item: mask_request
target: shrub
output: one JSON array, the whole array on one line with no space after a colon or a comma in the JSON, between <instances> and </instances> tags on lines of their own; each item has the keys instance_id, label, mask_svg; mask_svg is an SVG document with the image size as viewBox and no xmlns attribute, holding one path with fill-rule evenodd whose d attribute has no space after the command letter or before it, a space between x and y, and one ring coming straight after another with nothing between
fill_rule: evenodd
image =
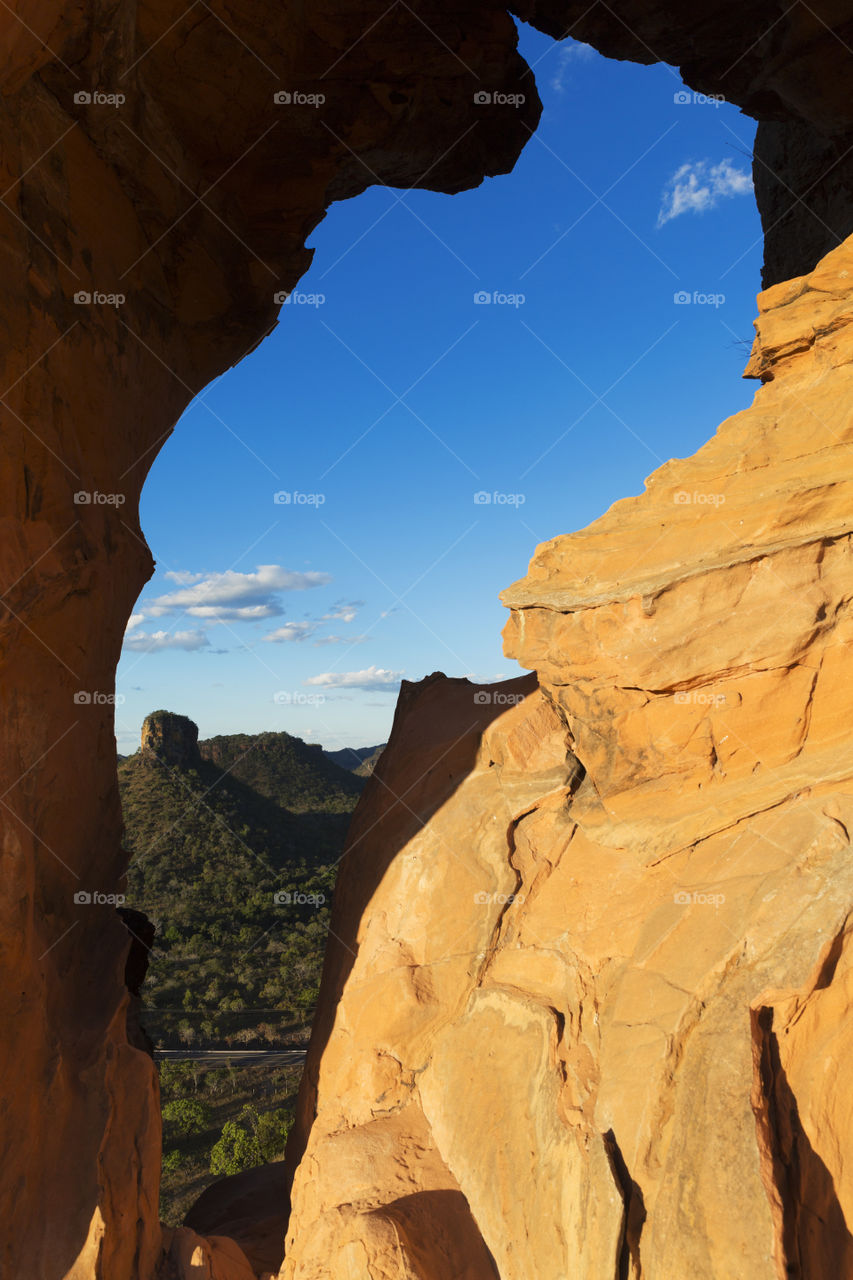
<instances>
[{"instance_id":1,"label":"shrub","mask_svg":"<svg viewBox=\"0 0 853 1280\"><path fill-rule=\"evenodd\" d=\"M180 1098L167 1101L162 1108L162 1115L165 1126L179 1137L184 1138L203 1132L210 1124L210 1110L205 1103L197 1099Z\"/></svg>"}]
</instances>

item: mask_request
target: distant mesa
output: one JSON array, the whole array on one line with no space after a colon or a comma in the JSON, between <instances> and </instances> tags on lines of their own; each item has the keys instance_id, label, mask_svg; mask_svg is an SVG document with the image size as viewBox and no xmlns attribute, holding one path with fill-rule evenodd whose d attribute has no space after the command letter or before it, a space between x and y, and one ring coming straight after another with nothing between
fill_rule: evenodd
<instances>
[{"instance_id":1,"label":"distant mesa","mask_svg":"<svg viewBox=\"0 0 853 1280\"><path fill-rule=\"evenodd\" d=\"M163 710L159 710L150 714L143 723L141 737L141 752L143 756L152 757L172 767L187 768L198 765L200 758L198 747L198 727L189 717Z\"/></svg>"}]
</instances>

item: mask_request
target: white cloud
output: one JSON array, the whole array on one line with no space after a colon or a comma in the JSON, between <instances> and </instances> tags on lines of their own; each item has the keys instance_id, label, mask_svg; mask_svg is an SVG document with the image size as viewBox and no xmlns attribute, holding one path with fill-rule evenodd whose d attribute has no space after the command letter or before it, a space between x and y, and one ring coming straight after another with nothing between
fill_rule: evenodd
<instances>
[{"instance_id":1,"label":"white cloud","mask_svg":"<svg viewBox=\"0 0 853 1280\"><path fill-rule=\"evenodd\" d=\"M145 618L145 614L142 612L131 614L126 627L126 632L141 624Z\"/></svg>"},{"instance_id":2,"label":"white cloud","mask_svg":"<svg viewBox=\"0 0 853 1280\"><path fill-rule=\"evenodd\" d=\"M183 584L178 590L163 595L144 605L147 616L159 617L184 611L191 616L211 621L250 621L282 615L283 609L278 596L280 592L302 590L327 584L331 580L328 574L317 572L302 573L286 569L278 565L260 565L253 574L231 571L202 575L169 571L168 577Z\"/></svg>"},{"instance_id":3,"label":"white cloud","mask_svg":"<svg viewBox=\"0 0 853 1280\"><path fill-rule=\"evenodd\" d=\"M305 684L329 688L354 688L389 691L396 691L404 674L404 671L393 671L371 666L365 670L348 672L329 672L310 677L304 681Z\"/></svg>"},{"instance_id":4,"label":"white cloud","mask_svg":"<svg viewBox=\"0 0 853 1280\"><path fill-rule=\"evenodd\" d=\"M596 52L590 45L568 39L560 44L557 56L557 68L550 82L551 88L561 95L565 90L565 84L570 64L579 61L587 61L594 57Z\"/></svg>"},{"instance_id":5,"label":"white cloud","mask_svg":"<svg viewBox=\"0 0 853 1280\"><path fill-rule=\"evenodd\" d=\"M658 228L687 212L702 213L715 207L721 199L748 194L753 191L753 181L749 171L739 169L727 158L714 165L707 161L685 163L675 173L665 186L657 222Z\"/></svg>"},{"instance_id":6,"label":"white cloud","mask_svg":"<svg viewBox=\"0 0 853 1280\"><path fill-rule=\"evenodd\" d=\"M341 636L333 634L316 639L315 645L342 644L357 644L365 642L369 637L365 635Z\"/></svg>"},{"instance_id":7,"label":"white cloud","mask_svg":"<svg viewBox=\"0 0 853 1280\"><path fill-rule=\"evenodd\" d=\"M347 623L352 622L356 616L356 610L344 610L323 615L322 621L337 620Z\"/></svg>"},{"instance_id":8,"label":"white cloud","mask_svg":"<svg viewBox=\"0 0 853 1280\"><path fill-rule=\"evenodd\" d=\"M282 608L276 601L272 603L241 606L205 605L192 606L186 610L193 617L215 622L238 621L257 621L281 615ZM152 609L153 616L162 616Z\"/></svg>"},{"instance_id":9,"label":"white cloud","mask_svg":"<svg viewBox=\"0 0 853 1280\"><path fill-rule=\"evenodd\" d=\"M317 623L304 621L285 624L263 637L264 641L277 643L289 641L297 641L305 639L315 631Z\"/></svg>"},{"instance_id":10,"label":"white cloud","mask_svg":"<svg viewBox=\"0 0 853 1280\"><path fill-rule=\"evenodd\" d=\"M363 601L355 601L346 603L340 603L336 605L327 613L322 616L321 621L342 621L345 623L349 623L353 621L357 615L358 608L363 607Z\"/></svg>"},{"instance_id":11,"label":"white cloud","mask_svg":"<svg viewBox=\"0 0 853 1280\"><path fill-rule=\"evenodd\" d=\"M140 632L125 638L124 649L141 652L152 652L173 649L196 651L210 645L204 630L189 630L172 633L162 630L150 633Z\"/></svg>"},{"instance_id":12,"label":"white cloud","mask_svg":"<svg viewBox=\"0 0 853 1280\"><path fill-rule=\"evenodd\" d=\"M293 641L300 641L312 635L326 622L334 620L349 623L355 619L358 609L363 606L363 601L338 602L326 613L317 618L304 621L286 623L262 638L266 641L275 643ZM358 643L367 638L366 636L345 637L334 635L330 635L316 639L316 645L344 643Z\"/></svg>"}]
</instances>

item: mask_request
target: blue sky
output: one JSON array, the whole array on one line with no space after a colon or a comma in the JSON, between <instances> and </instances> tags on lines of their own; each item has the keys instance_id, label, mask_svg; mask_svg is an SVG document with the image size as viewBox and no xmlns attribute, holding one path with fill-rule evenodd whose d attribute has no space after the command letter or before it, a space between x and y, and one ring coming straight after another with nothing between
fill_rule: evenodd
<instances>
[{"instance_id":1,"label":"blue sky","mask_svg":"<svg viewBox=\"0 0 853 1280\"><path fill-rule=\"evenodd\" d=\"M310 241L316 256L267 341L190 405L152 468L142 497L142 522L158 570L137 601L117 676L116 732L121 753L135 749L143 716L161 706L193 717L203 735L281 729L332 748L371 744L387 738L400 678L418 679L435 669L488 681L519 673L502 655L500 634L506 615L497 593L524 573L537 543L588 524L670 457L689 455L753 396L753 384L742 382L759 284L761 237L749 173L754 124L735 109L686 92L674 69L613 62L570 40L559 45L522 26L521 51L534 67L545 114L513 173L455 197L377 188L333 207Z\"/></svg>"}]
</instances>

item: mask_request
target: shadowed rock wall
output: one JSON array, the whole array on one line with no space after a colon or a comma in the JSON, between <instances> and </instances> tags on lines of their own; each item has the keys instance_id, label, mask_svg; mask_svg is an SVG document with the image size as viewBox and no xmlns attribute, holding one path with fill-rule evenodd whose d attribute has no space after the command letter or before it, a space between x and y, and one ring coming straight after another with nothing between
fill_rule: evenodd
<instances>
[{"instance_id":1,"label":"shadowed rock wall","mask_svg":"<svg viewBox=\"0 0 853 1280\"><path fill-rule=\"evenodd\" d=\"M2 264L3 431L0 652L4 751L0 763L3 881L0 903L0 1086L5 1103L0 1121L0 1271L37 1280L150 1280L163 1250L157 1219L159 1128L155 1075L149 1057L127 1041L126 930L104 897L120 893L123 871L111 704L124 624L153 563L138 522L138 498L147 470L189 400L260 341L274 323L280 295L293 287L311 259L304 241L328 205L376 182L454 192L510 169L538 118L539 105L506 8L490 3L269 4L268 0L212 0L178 12L163 0L89 0L79 4L13 1L0 10L0 252ZM836 233L848 230L846 199L824 172L823 151L836 155L851 127L846 87L848 16L843 5L714 5L698 18L682 5L532 6L516 12L556 35L568 29L614 56L679 62L695 88L725 94L768 123L781 176L762 210L772 220L780 187L806 185ZM425 1173L377 1223L379 1236L409 1239L415 1257L441 1206L467 1224L462 1166L414 1119L405 1136ZM820 230L807 242L794 211L768 266L772 279L824 249ZM474 1227L502 1266L487 1238L497 1202L470 1206L471 1266L486 1266ZM474 104L481 90L526 96L521 110ZM631 1162L603 1137L593 1157L617 1171ZM616 1199L600 1208L602 1241L612 1236ZM561 1150L554 1170L584 1167L582 1155ZM536 1012L542 1062L551 1025Z\"/></svg>"}]
</instances>

